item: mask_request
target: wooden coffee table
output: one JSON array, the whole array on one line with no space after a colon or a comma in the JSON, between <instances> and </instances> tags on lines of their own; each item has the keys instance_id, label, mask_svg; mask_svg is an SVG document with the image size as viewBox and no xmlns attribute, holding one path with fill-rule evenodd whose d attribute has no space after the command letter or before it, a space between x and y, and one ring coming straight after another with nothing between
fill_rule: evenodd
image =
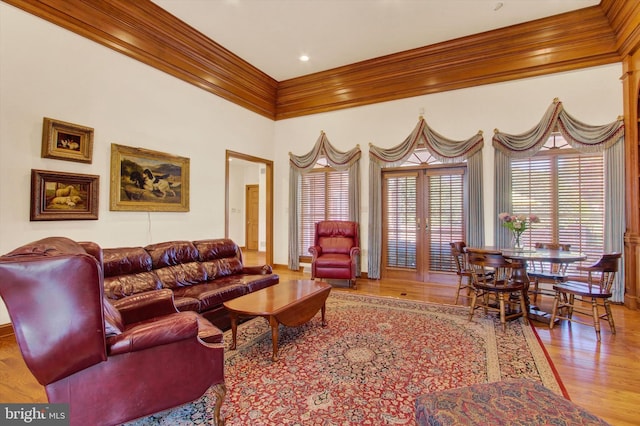
<instances>
[{"instance_id":1,"label":"wooden coffee table","mask_svg":"<svg viewBox=\"0 0 640 426\"><path fill-rule=\"evenodd\" d=\"M280 323L286 326L299 326L309 321L321 310L322 326L326 326L325 315L325 302L331 290L331 286L324 282L318 282L311 280L292 280L287 282L283 282L231 300L223 303L230 315L232 332L232 341L231 350L236 350L237 325L239 316L261 316L267 318L272 332L272 342L273 350L272 361L278 361L278 328Z\"/></svg>"}]
</instances>

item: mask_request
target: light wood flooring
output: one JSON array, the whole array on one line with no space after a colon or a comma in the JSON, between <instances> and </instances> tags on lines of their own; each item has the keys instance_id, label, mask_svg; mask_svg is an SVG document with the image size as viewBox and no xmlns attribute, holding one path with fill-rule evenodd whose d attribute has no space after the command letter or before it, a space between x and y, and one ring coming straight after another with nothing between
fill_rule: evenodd
<instances>
[{"instance_id":1,"label":"light wood flooring","mask_svg":"<svg viewBox=\"0 0 640 426\"><path fill-rule=\"evenodd\" d=\"M633 311L617 304L613 309L617 334L612 336L607 324L603 325L601 344L597 342L593 328L579 324L563 322L550 331L546 324L533 323L572 400L592 413L617 426L640 424L640 333L635 326L640 327L640 311ZM345 285L336 284L333 290L416 300L454 304L457 279L455 275L434 276L430 283L411 282L394 280L375 280L359 279L356 290L350 289ZM46 402L46 396L42 387L35 380L25 365L13 336L0 337L0 402ZM274 268L282 280L310 278L310 274L290 271L283 266ZM248 265L262 264L261 255L255 252L245 252L244 263ZM552 302L551 297L543 297L537 301L540 308L549 310ZM462 297L458 304L467 304L466 298Z\"/></svg>"}]
</instances>

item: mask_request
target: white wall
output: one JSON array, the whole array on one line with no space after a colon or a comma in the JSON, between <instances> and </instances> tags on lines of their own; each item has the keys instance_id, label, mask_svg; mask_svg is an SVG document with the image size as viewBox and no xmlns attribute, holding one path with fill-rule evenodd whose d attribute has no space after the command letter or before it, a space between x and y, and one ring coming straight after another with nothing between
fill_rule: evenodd
<instances>
[{"instance_id":1,"label":"white wall","mask_svg":"<svg viewBox=\"0 0 640 426\"><path fill-rule=\"evenodd\" d=\"M368 189L369 143L386 148L400 144L417 125L420 112L424 110L424 118L433 129L446 137L457 140L468 139L479 131L483 131L485 146L483 151L484 167L484 189L485 219L491 218L493 214L493 151L491 139L496 128L509 133L523 133L536 125L555 98L559 98L568 112L576 118L589 124L605 124L613 121L623 113L621 73L621 63L582 70L441 93L280 121L275 123L275 156L277 165L274 180L276 184L275 204L276 208L275 223L276 235L274 251L275 263L287 263L288 183L288 151L298 155L304 154L312 148L321 131L325 132L332 145L344 152L359 144L362 151L361 169L362 185L361 212L361 242L363 249L363 270L367 271L369 204ZM493 244L493 222L487 219L485 237L487 244Z\"/></svg>"},{"instance_id":2,"label":"white wall","mask_svg":"<svg viewBox=\"0 0 640 426\"><path fill-rule=\"evenodd\" d=\"M224 214L225 150L229 149L273 160L273 121L235 105L166 74L4 3L0 4L0 253L5 253L20 245L46 236L63 235L73 239L95 241L104 247L135 246L175 239L215 238L224 236ZM186 213L160 212L109 212L110 143L150 149L190 158L190 211ZM31 169L100 175L99 220L38 222L29 222ZM44 116L95 128L93 162L89 164L41 158L42 122ZM9 322L4 305L0 304L0 325Z\"/></svg>"},{"instance_id":3,"label":"white wall","mask_svg":"<svg viewBox=\"0 0 640 426\"><path fill-rule=\"evenodd\" d=\"M219 238L224 235L224 162L226 149L274 161L274 264L288 264L288 153L301 154L309 151L323 129L336 149L347 150L359 143L362 150L362 242L365 249L363 266L366 271L368 207L368 144L390 147L401 142L415 128L421 108L430 127L449 138L465 139L482 129L485 135L485 215L492 216L493 153L490 144L494 128L513 133L523 132L535 125L555 97L561 98L567 111L579 119L596 125L610 122L623 112L620 64L413 98L274 122L4 3L0 3L0 253L5 253L22 244L50 235L63 235L78 240L92 240L105 247L141 245L173 239ZM110 212L109 205L110 143L156 150L190 158L190 213ZM99 221L29 222L29 193L31 168L100 175ZM41 158L42 120L44 116L95 128L93 163L88 164ZM9 322L5 307L0 303L0 325ZM487 241L491 243L492 231L488 222Z\"/></svg>"}]
</instances>

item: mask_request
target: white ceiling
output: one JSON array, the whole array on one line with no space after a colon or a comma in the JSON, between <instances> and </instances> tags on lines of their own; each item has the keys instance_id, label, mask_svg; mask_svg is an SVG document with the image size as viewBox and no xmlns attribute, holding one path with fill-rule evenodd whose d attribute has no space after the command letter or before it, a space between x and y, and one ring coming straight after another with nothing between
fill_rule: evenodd
<instances>
[{"instance_id":1,"label":"white ceiling","mask_svg":"<svg viewBox=\"0 0 640 426\"><path fill-rule=\"evenodd\" d=\"M206 35L216 42L278 81L313 73L381 56L558 14L599 4L599 0L339 0L152 0L158 5ZM303 53L311 57L307 63L298 59Z\"/></svg>"}]
</instances>

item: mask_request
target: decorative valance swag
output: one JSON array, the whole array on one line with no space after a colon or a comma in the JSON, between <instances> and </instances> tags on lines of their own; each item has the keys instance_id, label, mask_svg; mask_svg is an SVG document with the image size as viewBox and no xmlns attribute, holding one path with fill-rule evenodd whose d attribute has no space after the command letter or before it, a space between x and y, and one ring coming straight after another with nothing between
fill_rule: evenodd
<instances>
[{"instance_id":1,"label":"decorative valance swag","mask_svg":"<svg viewBox=\"0 0 640 426\"><path fill-rule=\"evenodd\" d=\"M293 270L299 269L299 233L300 214L299 210L300 202L299 185L302 174L311 171L321 157L326 159L329 165L337 170L348 170L349 176L349 220L360 223L360 174L359 161L361 157L361 151L358 145L354 148L346 152L339 151L331 145L325 133L322 130L320 135L311 151L306 154L300 155L289 154L290 158L289 193L289 268Z\"/></svg>"},{"instance_id":2,"label":"decorative valance swag","mask_svg":"<svg viewBox=\"0 0 640 426\"><path fill-rule=\"evenodd\" d=\"M605 251L623 251L625 224L624 199L624 123L622 117L611 123L599 126L589 125L575 119L565 111L561 102L556 98L547 110L539 123L529 131L521 134L509 134L500 132L496 129L493 137L495 177L494 182L494 239L497 247L506 247L510 239L509 231L500 225L498 213L512 211L511 190L512 183L511 172L511 158L526 158L534 155L543 147L552 133L558 131L572 148L584 153L602 152L604 156L605 166L605 222L604 227ZM623 273L616 274L613 301L620 302L624 299ZM625 271L622 263L619 270Z\"/></svg>"},{"instance_id":3,"label":"decorative valance swag","mask_svg":"<svg viewBox=\"0 0 640 426\"><path fill-rule=\"evenodd\" d=\"M527 132L515 135L500 132L495 128L493 139L493 146L496 150L511 158L524 158L532 156L540 150L554 131L560 132L570 146L582 152L603 152L624 137L624 124L621 116L617 121L600 126L588 125L577 120L567 113L564 108L562 102L555 98L539 123L533 128Z\"/></svg>"},{"instance_id":4,"label":"decorative valance swag","mask_svg":"<svg viewBox=\"0 0 640 426\"><path fill-rule=\"evenodd\" d=\"M368 278L379 279L380 275L382 232L382 176L381 169L387 167L394 167L402 165L418 147L424 146L433 157L444 163L453 163L467 161L467 173L465 177L465 191L470 196L465 199L465 229L470 243L479 246L484 244L484 232L482 180L482 149L484 145L484 139L481 131L466 140L460 141L446 138L429 127L423 117L420 117L417 125L408 137L399 145L386 149L370 144L369 149L370 162L369 167L369 200L370 212L368 236Z\"/></svg>"}]
</instances>

